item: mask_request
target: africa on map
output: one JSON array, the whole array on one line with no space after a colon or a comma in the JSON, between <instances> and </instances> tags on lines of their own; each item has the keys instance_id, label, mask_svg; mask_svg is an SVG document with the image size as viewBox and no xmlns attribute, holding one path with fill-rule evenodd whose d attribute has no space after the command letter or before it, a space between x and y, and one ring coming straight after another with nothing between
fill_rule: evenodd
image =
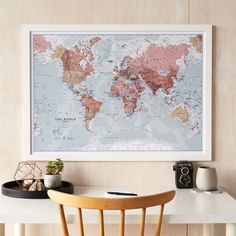
<instances>
[{"instance_id":1,"label":"africa on map","mask_svg":"<svg viewBox=\"0 0 236 236\"><path fill-rule=\"evenodd\" d=\"M41 152L59 151L66 152L89 151L203 151L202 131L203 55L202 49L203 34L163 34L153 33L131 34L98 34L83 34L71 32L65 33L33 32L31 38L32 76L32 113L33 141L34 151Z\"/></svg>"}]
</instances>

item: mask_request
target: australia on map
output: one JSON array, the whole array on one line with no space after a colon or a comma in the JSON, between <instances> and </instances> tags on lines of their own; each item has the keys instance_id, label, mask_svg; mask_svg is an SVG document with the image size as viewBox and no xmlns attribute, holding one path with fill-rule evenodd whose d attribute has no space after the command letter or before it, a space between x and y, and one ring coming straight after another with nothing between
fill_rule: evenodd
<instances>
[{"instance_id":1,"label":"australia on map","mask_svg":"<svg viewBox=\"0 0 236 236\"><path fill-rule=\"evenodd\" d=\"M203 57L202 46L203 36L199 34L115 34L43 33L34 32L32 36L32 46L31 54L33 67L31 76L33 88L32 103L32 112L33 142L34 150L39 152L48 151L61 151L65 152L84 151L202 151L202 103L203 81Z\"/></svg>"}]
</instances>

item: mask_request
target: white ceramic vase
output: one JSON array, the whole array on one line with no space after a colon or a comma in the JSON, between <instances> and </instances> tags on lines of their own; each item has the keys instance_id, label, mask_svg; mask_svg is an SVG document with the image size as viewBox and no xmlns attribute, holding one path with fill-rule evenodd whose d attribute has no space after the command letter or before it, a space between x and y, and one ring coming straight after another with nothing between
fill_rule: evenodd
<instances>
[{"instance_id":1,"label":"white ceramic vase","mask_svg":"<svg viewBox=\"0 0 236 236\"><path fill-rule=\"evenodd\" d=\"M56 174L58 175L44 175L44 184L46 188L59 188L61 185L61 174Z\"/></svg>"},{"instance_id":2,"label":"white ceramic vase","mask_svg":"<svg viewBox=\"0 0 236 236\"><path fill-rule=\"evenodd\" d=\"M207 167L198 167L196 179L196 184L197 188L201 190L208 191L216 189L217 185L217 177L216 170L215 168Z\"/></svg>"}]
</instances>

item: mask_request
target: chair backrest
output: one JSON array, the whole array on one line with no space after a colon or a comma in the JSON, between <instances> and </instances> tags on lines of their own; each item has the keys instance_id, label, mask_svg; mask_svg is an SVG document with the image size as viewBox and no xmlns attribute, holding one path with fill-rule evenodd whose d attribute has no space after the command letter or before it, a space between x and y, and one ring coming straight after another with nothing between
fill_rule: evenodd
<instances>
[{"instance_id":1,"label":"chair backrest","mask_svg":"<svg viewBox=\"0 0 236 236\"><path fill-rule=\"evenodd\" d=\"M155 236L160 236L161 227L164 208L164 205L169 202L174 198L175 194L174 190L157 194L152 195L142 196L123 198L104 198L88 197L71 194L64 193L53 190L49 190L48 193L49 197L54 201L59 204L59 210L62 224L62 228L63 236L69 236L65 215L63 205L68 206L74 207L78 209L78 220L79 226L80 236L84 236L84 231L82 213L82 209L97 209L99 212L99 235L104 236L104 225L103 210L120 210L120 217L119 236L124 236L125 214L125 210L132 209L141 209L141 216L140 231L139 235L142 236L144 235L145 222L146 212L146 208L154 206L160 206L160 211L158 216L156 228L155 232Z\"/></svg>"}]
</instances>

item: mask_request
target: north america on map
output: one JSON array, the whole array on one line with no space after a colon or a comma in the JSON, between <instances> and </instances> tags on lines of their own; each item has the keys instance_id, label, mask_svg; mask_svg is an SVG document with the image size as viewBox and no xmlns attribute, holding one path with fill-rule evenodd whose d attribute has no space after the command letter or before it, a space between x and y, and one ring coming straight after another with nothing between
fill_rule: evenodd
<instances>
[{"instance_id":1,"label":"north america on map","mask_svg":"<svg viewBox=\"0 0 236 236\"><path fill-rule=\"evenodd\" d=\"M64 34L56 33L32 33L32 48L33 68L32 72L33 96L32 100L33 114L33 143L35 151L187 151L202 151L202 104L203 70L202 35L198 34L90 34L68 33Z\"/></svg>"}]
</instances>

